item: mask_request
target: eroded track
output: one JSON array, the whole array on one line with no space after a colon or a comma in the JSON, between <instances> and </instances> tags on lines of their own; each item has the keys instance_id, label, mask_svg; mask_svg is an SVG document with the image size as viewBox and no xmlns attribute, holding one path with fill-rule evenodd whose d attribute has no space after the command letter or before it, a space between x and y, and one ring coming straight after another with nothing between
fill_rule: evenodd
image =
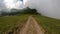
<instances>
[{"instance_id":1,"label":"eroded track","mask_svg":"<svg viewBox=\"0 0 60 34\"><path fill-rule=\"evenodd\" d=\"M25 25L21 30L19 34L44 34L44 30L40 27L35 19L34 19L31 15L28 19L27 23Z\"/></svg>"}]
</instances>

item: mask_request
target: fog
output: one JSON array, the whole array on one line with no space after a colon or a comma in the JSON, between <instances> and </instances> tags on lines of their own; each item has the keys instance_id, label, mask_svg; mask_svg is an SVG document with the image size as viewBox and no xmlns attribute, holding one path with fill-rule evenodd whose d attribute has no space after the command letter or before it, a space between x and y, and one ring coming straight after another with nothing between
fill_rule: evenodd
<instances>
[{"instance_id":1,"label":"fog","mask_svg":"<svg viewBox=\"0 0 60 34\"><path fill-rule=\"evenodd\" d=\"M0 14L3 12L1 11L6 12L11 12L11 9L21 9L26 8L25 5L26 0L22 1L24 0L0 0Z\"/></svg>"},{"instance_id":2,"label":"fog","mask_svg":"<svg viewBox=\"0 0 60 34\"><path fill-rule=\"evenodd\" d=\"M39 13L45 16L52 17L53 18L60 19L60 0L29 0L26 2L26 6L30 6L28 7L37 9L38 13Z\"/></svg>"},{"instance_id":3,"label":"fog","mask_svg":"<svg viewBox=\"0 0 60 34\"><path fill-rule=\"evenodd\" d=\"M49 17L60 19L60 0L0 0L0 11L3 10L7 11L8 10L13 8L16 8L16 9L23 9L23 8L29 7L33 9L37 9L37 12L43 15L43 16L48 16ZM1 13L1 12L0 13Z\"/></svg>"}]
</instances>

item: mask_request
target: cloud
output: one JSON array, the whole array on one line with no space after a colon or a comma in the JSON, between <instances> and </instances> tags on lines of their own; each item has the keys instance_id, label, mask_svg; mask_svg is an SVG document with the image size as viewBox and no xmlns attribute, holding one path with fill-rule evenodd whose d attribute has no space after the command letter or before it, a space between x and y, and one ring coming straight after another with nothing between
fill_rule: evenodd
<instances>
[{"instance_id":1,"label":"cloud","mask_svg":"<svg viewBox=\"0 0 60 34\"><path fill-rule=\"evenodd\" d=\"M3 10L8 9L13 9L11 8L20 9L26 8L25 3L27 0L22 0L24 1L18 0L0 0L0 10L5 9Z\"/></svg>"},{"instance_id":2,"label":"cloud","mask_svg":"<svg viewBox=\"0 0 60 34\"><path fill-rule=\"evenodd\" d=\"M37 9L38 13L41 13L42 15L54 18L60 19L60 0L23 0L23 4L20 0L0 0L0 12L2 10L13 9L11 8L22 9L28 7Z\"/></svg>"},{"instance_id":3,"label":"cloud","mask_svg":"<svg viewBox=\"0 0 60 34\"><path fill-rule=\"evenodd\" d=\"M28 7L37 9L39 13L43 14L42 15L54 18L60 19L60 0L29 0L26 2L26 6L28 6Z\"/></svg>"},{"instance_id":4,"label":"cloud","mask_svg":"<svg viewBox=\"0 0 60 34\"><path fill-rule=\"evenodd\" d=\"M6 8L4 2L3 1L5 0L0 0L0 11L3 10L7 9Z\"/></svg>"},{"instance_id":5,"label":"cloud","mask_svg":"<svg viewBox=\"0 0 60 34\"><path fill-rule=\"evenodd\" d=\"M19 8L19 7L22 3L22 2L15 0L4 0L4 2L7 8L11 9L14 8Z\"/></svg>"},{"instance_id":6,"label":"cloud","mask_svg":"<svg viewBox=\"0 0 60 34\"><path fill-rule=\"evenodd\" d=\"M12 8L19 9L25 8L25 5L24 7L26 0L23 1L19 0L4 0L4 2L7 8L12 9Z\"/></svg>"}]
</instances>

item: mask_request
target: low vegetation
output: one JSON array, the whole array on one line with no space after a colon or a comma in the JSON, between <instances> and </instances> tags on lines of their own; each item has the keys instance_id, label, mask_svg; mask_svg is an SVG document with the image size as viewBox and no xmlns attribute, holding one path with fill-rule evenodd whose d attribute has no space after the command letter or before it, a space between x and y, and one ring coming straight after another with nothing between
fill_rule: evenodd
<instances>
[{"instance_id":1,"label":"low vegetation","mask_svg":"<svg viewBox=\"0 0 60 34\"><path fill-rule=\"evenodd\" d=\"M44 28L45 32L45 34L60 34L60 20L55 19L46 17L45 16L35 15L35 17L39 24L40 25Z\"/></svg>"},{"instance_id":2,"label":"low vegetation","mask_svg":"<svg viewBox=\"0 0 60 34\"><path fill-rule=\"evenodd\" d=\"M24 24L26 20L27 20L29 15L36 14L38 14L36 9L31 9L27 7L28 8L26 8L22 10L12 9L11 12L0 11L3 13L1 14L0 15L0 34L10 34L14 32L14 30L18 29L17 28L17 25L20 24L19 26L22 24ZM22 26L21 25L21 27L22 27Z\"/></svg>"},{"instance_id":3,"label":"low vegetation","mask_svg":"<svg viewBox=\"0 0 60 34\"><path fill-rule=\"evenodd\" d=\"M10 32L15 30L18 25L19 24L23 23L23 25L28 18L28 15L21 15L19 16L6 16L0 17L0 34L6 34Z\"/></svg>"},{"instance_id":4,"label":"low vegetation","mask_svg":"<svg viewBox=\"0 0 60 34\"><path fill-rule=\"evenodd\" d=\"M2 11L1 12L0 16L7 16L5 15L9 16L13 15L12 16L20 14L38 14L36 9L31 9L28 7L22 10L15 9L11 9L11 11L10 12L6 11L8 12Z\"/></svg>"},{"instance_id":5,"label":"low vegetation","mask_svg":"<svg viewBox=\"0 0 60 34\"><path fill-rule=\"evenodd\" d=\"M31 9L27 7L27 8L25 8L24 10L16 10L14 9L11 11L11 13L5 13L5 12L2 12L2 14L0 15L0 34L5 34L5 33L11 34L9 32L14 31L16 28L17 25L20 24L21 25L21 23L24 24L26 20L27 20L29 15L34 15L35 18L35 17L40 26L42 26L44 28L45 31L45 34L60 34L60 20L54 19L53 18L48 18L48 17L42 16L39 13L38 14L36 9ZM14 12L14 11L17 11L17 12ZM13 11L13 12L12 12ZM25 15L24 15L25 14Z\"/></svg>"}]
</instances>

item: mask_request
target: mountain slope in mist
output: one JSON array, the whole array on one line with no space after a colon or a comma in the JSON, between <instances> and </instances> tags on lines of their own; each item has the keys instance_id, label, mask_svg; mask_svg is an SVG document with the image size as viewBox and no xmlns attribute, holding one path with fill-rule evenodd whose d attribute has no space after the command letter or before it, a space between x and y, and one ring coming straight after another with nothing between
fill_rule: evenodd
<instances>
[{"instance_id":1,"label":"mountain slope in mist","mask_svg":"<svg viewBox=\"0 0 60 34\"><path fill-rule=\"evenodd\" d=\"M34 8L38 10L38 12L45 16L51 17L54 18L60 19L60 0L29 0L26 2L26 6L29 6L30 8Z\"/></svg>"}]
</instances>

